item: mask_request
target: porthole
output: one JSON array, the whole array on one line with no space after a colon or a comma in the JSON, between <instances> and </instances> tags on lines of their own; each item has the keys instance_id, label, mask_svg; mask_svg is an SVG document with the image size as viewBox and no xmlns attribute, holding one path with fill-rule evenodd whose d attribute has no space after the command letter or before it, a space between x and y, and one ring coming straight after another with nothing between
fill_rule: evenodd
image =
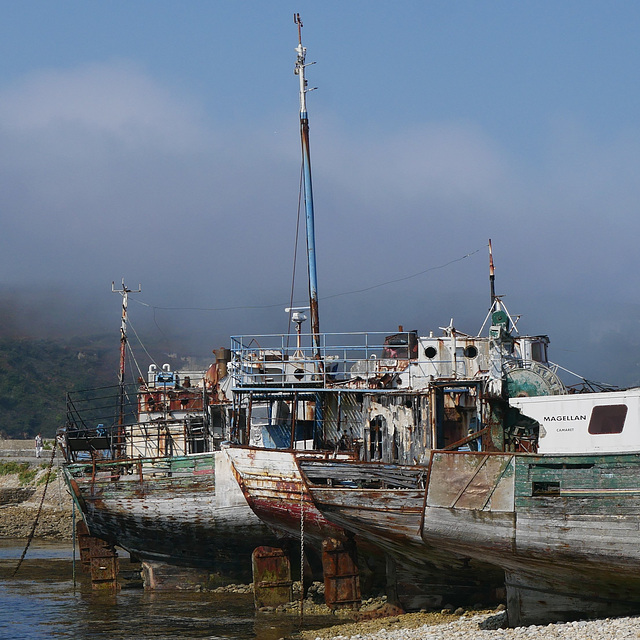
<instances>
[{"instance_id":1,"label":"porthole","mask_svg":"<svg viewBox=\"0 0 640 640\"><path fill-rule=\"evenodd\" d=\"M434 347L430 346L426 348L424 352L426 357L430 359L432 359L437 355L437 351Z\"/></svg>"},{"instance_id":2,"label":"porthole","mask_svg":"<svg viewBox=\"0 0 640 640\"><path fill-rule=\"evenodd\" d=\"M464 352L464 357L472 359L478 356L478 351L476 347L472 345L465 347Z\"/></svg>"}]
</instances>

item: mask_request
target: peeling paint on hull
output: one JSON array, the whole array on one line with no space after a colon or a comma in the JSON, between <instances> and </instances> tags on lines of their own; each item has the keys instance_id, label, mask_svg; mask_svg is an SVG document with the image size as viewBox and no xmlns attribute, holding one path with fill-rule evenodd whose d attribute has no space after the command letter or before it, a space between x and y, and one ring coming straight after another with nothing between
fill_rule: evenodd
<instances>
[{"instance_id":1,"label":"peeling paint on hull","mask_svg":"<svg viewBox=\"0 0 640 640\"><path fill-rule=\"evenodd\" d=\"M329 522L318 510L313 503L296 462L296 456L301 454L290 451L233 446L226 449L239 484L247 501L257 516L273 529L295 538L300 538L301 515L304 510L304 532L319 548L326 537L343 537L342 529Z\"/></svg>"},{"instance_id":2,"label":"peeling paint on hull","mask_svg":"<svg viewBox=\"0 0 640 640\"><path fill-rule=\"evenodd\" d=\"M396 468L398 473L415 469L416 488L390 489L377 489L309 484L309 490L316 505L326 518L382 549L396 560L401 603L409 610L426 606L439 606L452 599L460 603L494 602L504 585L504 573L495 567L463 555L453 554L437 545L426 545L419 534L424 501L424 489L418 488L420 474L426 472L416 468L373 463L351 463L329 462L325 465L301 462L302 473L318 473L318 466L326 466L324 477L334 475L336 479L347 477L367 477L369 482L393 476ZM401 593L408 583L416 587L408 593Z\"/></svg>"},{"instance_id":3,"label":"peeling paint on hull","mask_svg":"<svg viewBox=\"0 0 640 640\"><path fill-rule=\"evenodd\" d=\"M429 545L438 542L454 553L464 552L505 569L510 625L542 624L588 616L630 615L640 613L640 485L640 454L573 455L496 454L492 455L436 452L429 482L422 536ZM486 457L493 459L483 467L487 473L479 473L480 461Z\"/></svg>"},{"instance_id":4,"label":"peeling paint on hull","mask_svg":"<svg viewBox=\"0 0 640 640\"><path fill-rule=\"evenodd\" d=\"M245 579L251 575L251 553L255 547L274 541L274 537L263 523L253 514L229 470L228 461L222 452L172 458L169 464L166 459L144 459L131 464L128 474L114 475L107 462L97 465L97 474L93 476L90 469L83 475L77 474L81 465L69 465L64 469L67 481L79 495L76 499L91 534L116 544L142 560L166 563L172 565L205 569L232 577L241 576Z\"/></svg>"}]
</instances>

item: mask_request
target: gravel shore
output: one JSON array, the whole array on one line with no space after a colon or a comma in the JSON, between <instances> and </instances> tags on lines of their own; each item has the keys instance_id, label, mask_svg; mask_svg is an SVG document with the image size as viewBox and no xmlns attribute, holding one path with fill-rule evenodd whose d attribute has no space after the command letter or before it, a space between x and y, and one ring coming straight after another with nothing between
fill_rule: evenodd
<instances>
[{"instance_id":1,"label":"gravel shore","mask_svg":"<svg viewBox=\"0 0 640 640\"><path fill-rule=\"evenodd\" d=\"M640 617L630 617L551 624L544 626L533 625L528 627L502 628L506 620L506 612L466 614L452 621L436 624L420 624L420 614L410 614L364 623L358 623L333 627L320 631L306 631L299 635L305 640L560 640L638 640L640 636Z\"/></svg>"}]
</instances>

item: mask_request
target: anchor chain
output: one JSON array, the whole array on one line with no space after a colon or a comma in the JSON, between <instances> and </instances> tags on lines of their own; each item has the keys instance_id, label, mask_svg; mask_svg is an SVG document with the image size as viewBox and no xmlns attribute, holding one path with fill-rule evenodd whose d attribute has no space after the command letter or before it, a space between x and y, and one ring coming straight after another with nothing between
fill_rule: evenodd
<instances>
[{"instance_id":1,"label":"anchor chain","mask_svg":"<svg viewBox=\"0 0 640 640\"><path fill-rule=\"evenodd\" d=\"M51 457L48 465L46 479L43 492L35 519L24 550L11 577L15 577L25 557L29 547L34 537L36 529L42 510L51 475L51 472L56 454L57 444L55 440L54 441Z\"/></svg>"},{"instance_id":2,"label":"anchor chain","mask_svg":"<svg viewBox=\"0 0 640 640\"><path fill-rule=\"evenodd\" d=\"M304 486L302 480L300 483L300 617L299 621L300 627L302 627L303 621L304 597L304 546L305 542L304 535Z\"/></svg>"}]
</instances>

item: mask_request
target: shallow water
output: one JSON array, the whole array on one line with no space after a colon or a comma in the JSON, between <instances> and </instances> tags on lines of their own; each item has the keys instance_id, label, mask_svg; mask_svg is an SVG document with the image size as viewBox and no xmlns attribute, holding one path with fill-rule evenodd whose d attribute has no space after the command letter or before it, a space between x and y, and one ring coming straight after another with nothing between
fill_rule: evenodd
<instances>
[{"instance_id":1,"label":"shallow water","mask_svg":"<svg viewBox=\"0 0 640 640\"><path fill-rule=\"evenodd\" d=\"M24 548L24 541L0 539L0 639L36 640L48 638L90 638L94 640L125 638L145 640L206 638L216 640L277 640L300 630L297 616L255 613L252 595L199 593L193 592L146 592L141 589L123 589L116 596L93 592L88 578L80 573L79 556L76 563L77 577L75 591L73 577L73 552L70 544L34 542L16 576L11 577ZM305 628L319 627L328 620L305 618Z\"/></svg>"}]
</instances>

